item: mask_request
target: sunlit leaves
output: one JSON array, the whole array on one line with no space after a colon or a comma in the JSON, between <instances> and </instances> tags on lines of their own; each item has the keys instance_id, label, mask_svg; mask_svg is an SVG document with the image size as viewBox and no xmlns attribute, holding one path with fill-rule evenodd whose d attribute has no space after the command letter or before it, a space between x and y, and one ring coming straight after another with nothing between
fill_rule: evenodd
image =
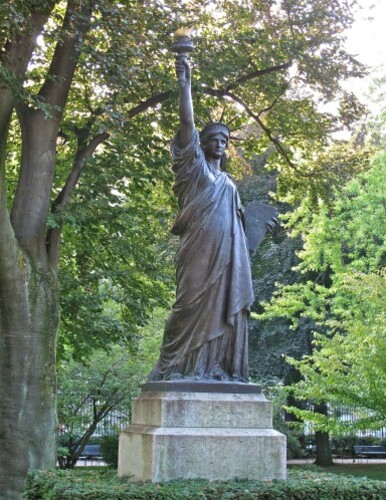
<instances>
[{"instance_id":1,"label":"sunlit leaves","mask_svg":"<svg viewBox=\"0 0 386 500\"><path fill-rule=\"evenodd\" d=\"M343 95L338 79L361 72L361 67L341 49L341 30L351 23L351 15L345 2L332 1L324 2L314 1L311 6L289 2L263 2L255 0L248 3L230 0L217 6L209 2L191 2L179 5L153 2L138 3L99 2L93 14L93 23L81 59L81 63L73 85L77 103L77 115L87 121L93 116L100 130L118 131L124 128L127 114L139 103L163 91L176 92L172 55L169 50L174 29L184 25L194 26L196 49L191 56L198 123L208 121L208 110L215 119L217 106L221 110L226 98L229 106L224 120L231 121L242 115L244 124L251 120L225 93L231 87L253 112L260 116L274 137L280 138L291 154L317 149L321 144L315 140L323 141L331 125L331 118L318 110L311 96L317 90L326 99ZM258 77L238 83L239 79L284 63L292 64L291 69L262 74ZM171 104L164 102L158 114L164 125L173 120ZM264 135L254 142L255 151L263 151L269 141ZM208 96L213 90L217 95Z\"/></svg>"},{"instance_id":2,"label":"sunlit leaves","mask_svg":"<svg viewBox=\"0 0 386 500\"><path fill-rule=\"evenodd\" d=\"M62 262L60 269L63 311L60 344L62 355L69 348L72 355L79 357L88 356L93 348L104 346L119 340L134 349L138 339L138 327L143 325L156 305L168 306L171 298L172 280L172 251L168 229L171 223L172 210L170 201L169 184L163 184L170 174L164 171L169 162L163 158L163 152L152 147L147 151L145 147L139 160L137 147L141 142L139 138L136 144L116 142L111 149L97 156L83 178L73 202L66 211L73 219L65 228L63 236ZM142 162L147 156L148 162Z\"/></svg>"},{"instance_id":3,"label":"sunlit leaves","mask_svg":"<svg viewBox=\"0 0 386 500\"><path fill-rule=\"evenodd\" d=\"M316 320L323 334L314 333L314 353L299 361L290 360L291 364L299 370L304 379L293 388L297 397L318 402L323 401L350 405L358 408L358 417L353 426L358 429L379 428L385 425L385 404L384 389L386 382L386 283L385 279L386 255L386 157L380 154L373 162L371 170L365 174L359 175L346 186L328 210L323 206L310 220L310 227L305 239L304 250L299 254L301 261L299 268L305 273L313 273L316 281L294 286L281 287L265 315L290 317L296 328L300 316ZM297 415L313 421L318 429L328 429L338 432L347 430L347 425L334 419L296 409L292 409ZM318 276L324 279L327 274L330 282L318 284Z\"/></svg>"}]
</instances>

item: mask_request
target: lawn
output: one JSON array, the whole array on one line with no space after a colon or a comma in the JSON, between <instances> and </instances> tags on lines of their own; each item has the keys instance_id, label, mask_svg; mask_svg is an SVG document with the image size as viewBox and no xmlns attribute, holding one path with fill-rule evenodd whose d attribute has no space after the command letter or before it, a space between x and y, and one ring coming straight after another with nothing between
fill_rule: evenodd
<instances>
[{"instance_id":1,"label":"lawn","mask_svg":"<svg viewBox=\"0 0 386 500\"><path fill-rule=\"evenodd\" d=\"M319 470L325 472L340 475L338 474L343 474L358 477L367 477L368 479L372 479L382 481L386 481L386 464L357 463L347 464L348 463L340 464L338 463L333 466L327 467L317 467L313 465L309 466L295 465L290 465L289 469L307 470L311 470L315 471Z\"/></svg>"}]
</instances>

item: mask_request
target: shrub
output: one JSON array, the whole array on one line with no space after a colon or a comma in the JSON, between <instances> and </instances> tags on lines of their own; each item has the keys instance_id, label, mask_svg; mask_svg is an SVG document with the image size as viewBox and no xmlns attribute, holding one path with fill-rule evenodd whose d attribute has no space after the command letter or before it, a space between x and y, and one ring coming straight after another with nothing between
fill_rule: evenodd
<instances>
[{"instance_id":1,"label":"shrub","mask_svg":"<svg viewBox=\"0 0 386 500\"><path fill-rule=\"evenodd\" d=\"M279 385L273 386L264 386L264 382L262 385L264 388L263 392L267 395L268 399L273 400L273 428L285 435L287 439L287 459L300 458L305 456L304 444L302 442L304 441L303 426L298 422L291 421L291 422L286 421L283 408L287 403L287 391Z\"/></svg>"},{"instance_id":2,"label":"shrub","mask_svg":"<svg viewBox=\"0 0 386 500\"><path fill-rule=\"evenodd\" d=\"M118 433L113 435L107 435L100 438L101 453L104 462L110 467L117 469L118 465L118 447L119 437Z\"/></svg>"},{"instance_id":3,"label":"shrub","mask_svg":"<svg viewBox=\"0 0 386 500\"><path fill-rule=\"evenodd\" d=\"M341 456L352 455L352 450L354 445L358 444L359 437L353 435L347 435L343 436L334 436L332 439L332 445L337 454Z\"/></svg>"},{"instance_id":4,"label":"shrub","mask_svg":"<svg viewBox=\"0 0 386 500\"><path fill-rule=\"evenodd\" d=\"M257 500L261 499L268 500L287 499L308 500L313 497L322 500L338 499L343 500L364 500L368 499L379 500L386 498L386 482L380 481L371 481L364 478L357 478L346 476L315 472L311 470L290 470L288 481L255 481L239 480L223 482L212 482L201 480L195 480L175 481L161 484L141 483L130 483L124 479L119 479L115 472L107 469L101 470L77 470L31 471L28 475L25 492L23 498L29 500L63 500L86 499L100 500L147 499L170 500L185 499L200 499L215 500L220 499Z\"/></svg>"}]
</instances>

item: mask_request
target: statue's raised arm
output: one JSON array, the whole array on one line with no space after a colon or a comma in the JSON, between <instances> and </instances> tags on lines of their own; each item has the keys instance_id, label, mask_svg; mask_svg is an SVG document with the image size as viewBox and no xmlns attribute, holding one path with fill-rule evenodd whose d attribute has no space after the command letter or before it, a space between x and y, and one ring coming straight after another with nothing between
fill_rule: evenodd
<instances>
[{"instance_id":1,"label":"statue's raised arm","mask_svg":"<svg viewBox=\"0 0 386 500\"><path fill-rule=\"evenodd\" d=\"M194 130L194 119L193 106L191 92L191 70L187 55L176 56L176 62L175 64L177 77L180 85L179 98L180 137L180 146L183 148L188 145L192 138Z\"/></svg>"}]
</instances>

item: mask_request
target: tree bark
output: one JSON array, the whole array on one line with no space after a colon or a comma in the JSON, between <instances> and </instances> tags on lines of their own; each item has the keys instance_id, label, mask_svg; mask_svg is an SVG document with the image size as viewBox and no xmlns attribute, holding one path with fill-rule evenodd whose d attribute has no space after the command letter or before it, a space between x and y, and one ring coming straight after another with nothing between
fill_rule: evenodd
<instances>
[{"instance_id":1,"label":"tree bark","mask_svg":"<svg viewBox=\"0 0 386 500\"><path fill-rule=\"evenodd\" d=\"M0 392L1 396L0 415L0 489L2 499L16 499L20 498L26 473L29 468L46 468L55 465L56 449L55 350L56 336L59 320L59 308L56 271L35 253L23 251L16 236L8 214L5 182L4 153L0 158L0 357ZM5 135L3 135L3 152L6 144Z\"/></svg>"},{"instance_id":2,"label":"tree bark","mask_svg":"<svg viewBox=\"0 0 386 500\"><path fill-rule=\"evenodd\" d=\"M55 351L56 333L59 321L59 308L56 272L27 258L19 248L14 246L10 251L7 259L9 268L14 274L12 282L2 280L0 286L0 364L1 368L0 385L1 402L0 413L1 430L0 437L0 490L4 499L19 498L27 470L31 468L46 468L54 466L56 458L56 398Z\"/></svg>"},{"instance_id":3,"label":"tree bark","mask_svg":"<svg viewBox=\"0 0 386 500\"><path fill-rule=\"evenodd\" d=\"M329 433L321 431L316 431L315 435L316 445L316 457L315 464L321 466L330 466L334 465L330 443L329 438ZM320 404L316 405L314 411L326 415L327 413L327 406L324 402Z\"/></svg>"},{"instance_id":4,"label":"tree bark","mask_svg":"<svg viewBox=\"0 0 386 500\"><path fill-rule=\"evenodd\" d=\"M35 45L37 36L41 33L44 25L48 18L50 7L47 2L47 13L31 11L30 17L27 21L29 28L24 33L19 35L15 40L7 40L0 53L0 63L8 76L8 80L4 77L0 79L0 141L4 147L10 118L12 113L15 101L15 96L21 89L25 73ZM50 3L53 5L54 1Z\"/></svg>"}]
</instances>

